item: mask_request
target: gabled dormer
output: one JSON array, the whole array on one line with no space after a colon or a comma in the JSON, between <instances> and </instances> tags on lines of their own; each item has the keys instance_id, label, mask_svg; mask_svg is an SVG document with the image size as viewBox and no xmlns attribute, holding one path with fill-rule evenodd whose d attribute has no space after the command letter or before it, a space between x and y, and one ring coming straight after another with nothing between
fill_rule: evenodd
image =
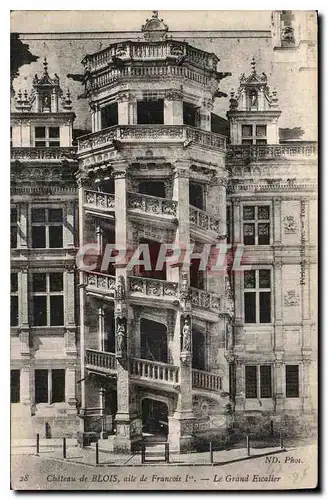
<instances>
[{"instance_id":1,"label":"gabled dormer","mask_svg":"<svg viewBox=\"0 0 328 500\"><path fill-rule=\"evenodd\" d=\"M278 103L277 92L269 87L267 81L267 76L264 72L260 73L257 72L255 59L253 58L251 62L251 71L249 75L241 74L239 81L239 86L236 92L232 91L230 101L230 108L227 114L230 122L230 128L231 144L257 145L276 144L279 142L278 126L278 119L281 113L278 109Z\"/></svg>"},{"instance_id":2,"label":"gabled dormer","mask_svg":"<svg viewBox=\"0 0 328 500\"><path fill-rule=\"evenodd\" d=\"M72 102L70 98L70 94L68 89L65 95L60 85L60 79L56 72L52 78L48 72L48 63L46 58L44 58L43 69L43 73L40 77L36 74L33 79L31 92L19 90L16 98L14 104L16 111L12 113L12 147L39 147L43 148L56 147L68 147L72 145L72 131L75 115L72 111Z\"/></svg>"}]
</instances>

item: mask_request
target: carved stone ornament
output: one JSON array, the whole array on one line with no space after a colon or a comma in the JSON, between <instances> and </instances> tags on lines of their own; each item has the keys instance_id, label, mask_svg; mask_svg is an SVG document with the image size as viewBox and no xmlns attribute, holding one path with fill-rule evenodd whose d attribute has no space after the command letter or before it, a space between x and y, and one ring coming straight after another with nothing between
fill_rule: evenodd
<instances>
[{"instance_id":1,"label":"carved stone ornament","mask_svg":"<svg viewBox=\"0 0 328 500\"><path fill-rule=\"evenodd\" d=\"M184 324L182 330L182 351L185 352L191 352L191 332L190 321L190 317L187 316L183 318Z\"/></svg>"},{"instance_id":2,"label":"carved stone ornament","mask_svg":"<svg viewBox=\"0 0 328 500\"><path fill-rule=\"evenodd\" d=\"M284 302L285 306L289 307L290 306L298 306L299 304L299 296L297 295L295 290L287 290L284 296Z\"/></svg>"},{"instance_id":3,"label":"carved stone ornament","mask_svg":"<svg viewBox=\"0 0 328 500\"><path fill-rule=\"evenodd\" d=\"M116 331L116 358L120 358L124 357L126 350L126 319L124 318L117 318Z\"/></svg>"},{"instance_id":4,"label":"carved stone ornament","mask_svg":"<svg viewBox=\"0 0 328 500\"><path fill-rule=\"evenodd\" d=\"M285 217L284 218L283 222L284 226L284 233L287 234L295 234L297 231L297 223L294 216L290 215L289 215Z\"/></svg>"},{"instance_id":5,"label":"carved stone ornament","mask_svg":"<svg viewBox=\"0 0 328 500\"><path fill-rule=\"evenodd\" d=\"M123 276L120 276L117 283L115 291L115 296L116 300L124 300L126 296L125 289L125 282Z\"/></svg>"}]
</instances>

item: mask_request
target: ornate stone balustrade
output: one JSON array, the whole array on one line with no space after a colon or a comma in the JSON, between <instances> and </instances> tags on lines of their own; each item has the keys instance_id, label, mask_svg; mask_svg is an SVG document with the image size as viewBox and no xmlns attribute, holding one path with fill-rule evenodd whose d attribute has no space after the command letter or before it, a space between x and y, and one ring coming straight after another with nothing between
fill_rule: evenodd
<instances>
[{"instance_id":1,"label":"ornate stone balustrade","mask_svg":"<svg viewBox=\"0 0 328 500\"><path fill-rule=\"evenodd\" d=\"M177 202L172 200L151 196L142 194L134 193L128 193L128 209L135 209L140 210L143 212L148 213L154 215L166 215L176 217L177 213Z\"/></svg>"},{"instance_id":2,"label":"ornate stone balustrade","mask_svg":"<svg viewBox=\"0 0 328 500\"><path fill-rule=\"evenodd\" d=\"M85 355L85 363L86 367L102 369L102 370L116 372L116 358L114 353L103 352L89 349L87 349Z\"/></svg>"},{"instance_id":3,"label":"ornate stone balustrade","mask_svg":"<svg viewBox=\"0 0 328 500\"><path fill-rule=\"evenodd\" d=\"M136 358L132 358L130 361L130 371L131 375L142 379L162 382L169 383L174 385L179 383L179 368L173 365L168 364L164 363L147 360Z\"/></svg>"},{"instance_id":4,"label":"ornate stone balustrade","mask_svg":"<svg viewBox=\"0 0 328 500\"><path fill-rule=\"evenodd\" d=\"M94 208L98 209L102 211L114 211L115 207L115 196L112 194L97 191L89 190L84 190L84 208Z\"/></svg>"},{"instance_id":5,"label":"ornate stone balustrade","mask_svg":"<svg viewBox=\"0 0 328 500\"><path fill-rule=\"evenodd\" d=\"M302 143L270 145L232 145L228 147L227 156L228 159L252 159L256 160L267 159L290 158L299 157L307 158L308 157L315 157L317 154L317 143L313 142L306 143Z\"/></svg>"},{"instance_id":6,"label":"ornate stone balustrade","mask_svg":"<svg viewBox=\"0 0 328 500\"><path fill-rule=\"evenodd\" d=\"M78 152L84 153L111 143L113 139L123 142L138 142L143 141L147 142L151 141L166 142L179 142L192 141L196 144L225 150L226 144L226 138L220 135L184 125L117 125L88 135L78 139Z\"/></svg>"},{"instance_id":7,"label":"ornate stone balustrade","mask_svg":"<svg viewBox=\"0 0 328 500\"><path fill-rule=\"evenodd\" d=\"M182 56L188 61L201 68L209 70L216 70L218 61L217 57L209 53L190 46L187 43L174 40L165 40L154 43L139 41L128 41L115 43L102 51L92 55L87 55L83 61L86 71L96 71L106 67L113 63L113 58L118 58L122 61L142 61L146 60L162 61L171 60L172 62L179 61Z\"/></svg>"},{"instance_id":8,"label":"ornate stone balustrade","mask_svg":"<svg viewBox=\"0 0 328 500\"><path fill-rule=\"evenodd\" d=\"M193 307L204 309L212 310L216 312L219 312L221 308L221 302L220 297L206 291L195 288L190 288L191 294L191 303Z\"/></svg>"},{"instance_id":9,"label":"ornate stone balustrade","mask_svg":"<svg viewBox=\"0 0 328 500\"><path fill-rule=\"evenodd\" d=\"M169 282L164 280L160 280L148 278L138 277L129 277L129 289L131 294L137 294L144 295L150 297L178 298L178 283L174 282Z\"/></svg>"},{"instance_id":10,"label":"ornate stone balustrade","mask_svg":"<svg viewBox=\"0 0 328 500\"><path fill-rule=\"evenodd\" d=\"M86 285L87 289L94 289L99 292L114 295L115 293L115 288L116 280L115 276L111 276L95 272L84 272L84 285Z\"/></svg>"},{"instance_id":11,"label":"ornate stone balustrade","mask_svg":"<svg viewBox=\"0 0 328 500\"><path fill-rule=\"evenodd\" d=\"M219 231L219 218L213 216L204 211L190 205L189 217L190 215L190 221L202 229L207 230L211 230L217 232Z\"/></svg>"},{"instance_id":12,"label":"ornate stone balustrade","mask_svg":"<svg viewBox=\"0 0 328 500\"><path fill-rule=\"evenodd\" d=\"M47 148L31 147L12 147L11 150L11 160L32 161L56 160L73 159L77 151L76 147L51 147Z\"/></svg>"},{"instance_id":13,"label":"ornate stone balustrade","mask_svg":"<svg viewBox=\"0 0 328 500\"><path fill-rule=\"evenodd\" d=\"M218 375L213 373L200 370L192 369L192 386L196 388L200 388L202 389L220 391L222 388L222 378Z\"/></svg>"}]
</instances>

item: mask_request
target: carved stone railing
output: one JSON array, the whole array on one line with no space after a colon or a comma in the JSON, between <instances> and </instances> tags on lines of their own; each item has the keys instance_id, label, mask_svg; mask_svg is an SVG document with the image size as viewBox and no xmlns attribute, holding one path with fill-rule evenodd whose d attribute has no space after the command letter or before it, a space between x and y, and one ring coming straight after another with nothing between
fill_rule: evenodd
<instances>
[{"instance_id":1,"label":"carved stone railing","mask_svg":"<svg viewBox=\"0 0 328 500\"><path fill-rule=\"evenodd\" d=\"M74 155L77 153L77 148L73 147L51 147L47 148L33 147L11 147L11 160L33 161L54 160L74 159Z\"/></svg>"},{"instance_id":2,"label":"carved stone railing","mask_svg":"<svg viewBox=\"0 0 328 500\"><path fill-rule=\"evenodd\" d=\"M179 383L179 368L173 365L168 364L154 361L137 358L131 358L130 361L130 374L141 379L154 381L168 383L175 385L175 384Z\"/></svg>"},{"instance_id":3,"label":"carved stone railing","mask_svg":"<svg viewBox=\"0 0 328 500\"><path fill-rule=\"evenodd\" d=\"M128 193L128 209L136 209L141 211L147 213L154 215L166 215L176 217L177 213L177 202L169 199L161 198L143 194L135 193Z\"/></svg>"},{"instance_id":4,"label":"carved stone railing","mask_svg":"<svg viewBox=\"0 0 328 500\"><path fill-rule=\"evenodd\" d=\"M218 134L183 125L145 125L137 124L135 125L118 125L104 129L100 131L82 137L78 139L78 152L83 153L111 143L113 139L121 141L136 142L144 141L147 142L151 141L166 142L178 142L193 141L193 143L208 147L211 147L225 150L226 144L226 138Z\"/></svg>"},{"instance_id":5,"label":"carved stone railing","mask_svg":"<svg viewBox=\"0 0 328 500\"><path fill-rule=\"evenodd\" d=\"M84 285L89 289L93 289L97 291L102 293L114 295L115 291L116 280L115 276L111 276L100 273L94 272L84 272Z\"/></svg>"},{"instance_id":6,"label":"carved stone railing","mask_svg":"<svg viewBox=\"0 0 328 500\"><path fill-rule=\"evenodd\" d=\"M161 280L154 279L141 277L129 277L129 290L131 294L139 294L151 297L175 298L178 299L178 283Z\"/></svg>"},{"instance_id":7,"label":"carved stone railing","mask_svg":"<svg viewBox=\"0 0 328 500\"><path fill-rule=\"evenodd\" d=\"M201 370L192 369L192 387L199 388L209 390L220 391L222 388L222 377L216 374L210 372L206 372Z\"/></svg>"},{"instance_id":8,"label":"carved stone railing","mask_svg":"<svg viewBox=\"0 0 328 500\"><path fill-rule=\"evenodd\" d=\"M115 198L114 194L112 194L96 191L86 189L84 192L84 208L95 208L101 211L114 211L115 207Z\"/></svg>"},{"instance_id":9,"label":"carved stone railing","mask_svg":"<svg viewBox=\"0 0 328 500\"><path fill-rule=\"evenodd\" d=\"M116 357L114 353L103 352L90 349L87 349L85 353L85 363L86 367L100 368L106 371L110 371L115 372L116 370Z\"/></svg>"},{"instance_id":10,"label":"carved stone railing","mask_svg":"<svg viewBox=\"0 0 328 500\"><path fill-rule=\"evenodd\" d=\"M113 62L113 57L119 58L122 61L130 61L129 68L134 61L140 62L153 60L157 62L169 60L173 63L179 60L183 55L186 60L203 69L212 70L216 70L218 59L212 54L190 46L185 42L174 40L164 40L153 43L146 41L131 41L119 42L112 44L107 48L95 54L86 56L83 61L86 71L92 71L107 67Z\"/></svg>"},{"instance_id":11,"label":"carved stone railing","mask_svg":"<svg viewBox=\"0 0 328 500\"><path fill-rule=\"evenodd\" d=\"M214 294L196 288L190 287L191 297L191 303L192 307L194 307L208 310L212 310L216 312L220 312L221 308L221 301L220 297L219 297Z\"/></svg>"},{"instance_id":12,"label":"carved stone railing","mask_svg":"<svg viewBox=\"0 0 328 500\"><path fill-rule=\"evenodd\" d=\"M190 205L189 213L190 221L196 225L200 228L206 230L211 230L217 232L219 231L219 222L220 222L219 218L213 216L204 211Z\"/></svg>"},{"instance_id":13,"label":"carved stone railing","mask_svg":"<svg viewBox=\"0 0 328 500\"><path fill-rule=\"evenodd\" d=\"M227 159L263 159L270 158L275 159L279 158L310 157L315 157L317 154L317 143L313 142L306 143L302 143L269 145L232 145L228 147L227 154Z\"/></svg>"}]
</instances>

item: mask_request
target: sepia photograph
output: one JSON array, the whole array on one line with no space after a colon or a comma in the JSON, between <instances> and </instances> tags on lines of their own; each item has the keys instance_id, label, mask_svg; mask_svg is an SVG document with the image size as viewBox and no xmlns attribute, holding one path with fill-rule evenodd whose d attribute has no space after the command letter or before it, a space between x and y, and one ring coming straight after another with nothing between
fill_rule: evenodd
<instances>
[{"instance_id":1,"label":"sepia photograph","mask_svg":"<svg viewBox=\"0 0 328 500\"><path fill-rule=\"evenodd\" d=\"M222 11L218 10L15 10L10 13L10 404L11 490L146 490L195 491L316 489L318 481L318 112L318 13L313 10Z\"/></svg>"}]
</instances>

